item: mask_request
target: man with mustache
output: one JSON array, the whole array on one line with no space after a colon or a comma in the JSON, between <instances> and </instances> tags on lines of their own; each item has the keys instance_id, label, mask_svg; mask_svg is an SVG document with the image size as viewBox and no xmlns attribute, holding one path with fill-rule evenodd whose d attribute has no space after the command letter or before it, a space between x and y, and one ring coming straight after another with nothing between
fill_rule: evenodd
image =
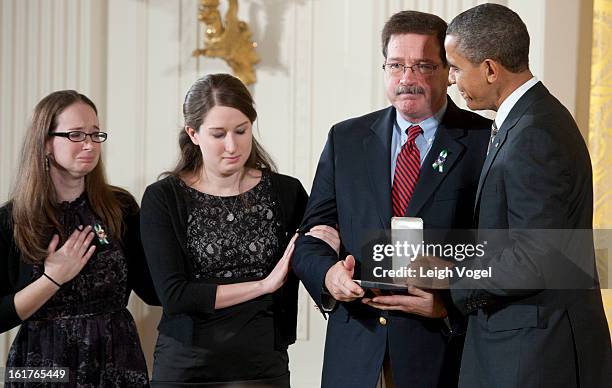
<instances>
[{"instance_id":1,"label":"man with mustache","mask_svg":"<svg viewBox=\"0 0 612 388\"><path fill-rule=\"evenodd\" d=\"M383 380L386 387L456 387L462 340L460 330L448 328L444 319L453 312L452 303L443 303L446 294L411 286L408 295L393 295L364 298L364 290L352 280L359 277L360 266L373 259L362 252L373 231L389 230L392 216L422 217L426 229L467 229L473 226L473 206L480 170L485 158L491 121L473 113L458 109L447 95L448 69L443 45L447 25L440 17L420 12L404 11L391 16L382 32L383 69L387 97L393 106L336 124L331 129L319 163L301 230L308 230L316 224L338 225L346 255L339 258L333 250L316 238L301 236L297 241L292 265L320 309L329 313L322 378L322 387L374 387Z\"/></svg>"}]
</instances>

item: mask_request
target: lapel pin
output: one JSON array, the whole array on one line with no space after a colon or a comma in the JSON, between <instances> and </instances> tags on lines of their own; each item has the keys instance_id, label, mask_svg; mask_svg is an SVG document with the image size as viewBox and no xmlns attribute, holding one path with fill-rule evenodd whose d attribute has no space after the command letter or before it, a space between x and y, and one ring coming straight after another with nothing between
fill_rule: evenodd
<instances>
[{"instance_id":1,"label":"lapel pin","mask_svg":"<svg viewBox=\"0 0 612 388\"><path fill-rule=\"evenodd\" d=\"M441 173L444 171L444 166L443 166L446 160L448 153L446 149L445 149L440 152L440 153L435 161L432 165L433 169L436 170Z\"/></svg>"},{"instance_id":2,"label":"lapel pin","mask_svg":"<svg viewBox=\"0 0 612 388\"><path fill-rule=\"evenodd\" d=\"M107 235L103 227L99 224L95 224L93 228L97 236L98 240L98 242L102 245L110 244L107 238Z\"/></svg>"}]
</instances>

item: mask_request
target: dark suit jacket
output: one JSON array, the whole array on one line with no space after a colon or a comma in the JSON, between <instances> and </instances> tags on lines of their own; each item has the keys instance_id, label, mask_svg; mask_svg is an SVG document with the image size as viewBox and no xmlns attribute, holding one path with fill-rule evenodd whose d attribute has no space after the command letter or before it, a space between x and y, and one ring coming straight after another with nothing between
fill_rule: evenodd
<instances>
[{"instance_id":1,"label":"dark suit jacket","mask_svg":"<svg viewBox=\"0 0 612 388\"><path fill-rule=\"evenodd\" d=\"M605 387L612 381L609 332L605 319L596 275L592 237L578 242L575 237L592 228L592 173L587 147L570 113L548 91L541 83L537 83L520 98L500 128L483 168L478 188L477 202L478 226L482 233L492 229L505 230L508 238L507 245L495 247L487 261L499 276L474 282L472 290L452 290L453 297L459 308L470 314L461 369L460 386L465 388L492 387ZM572 276L562 279L570 290L561 290L554 278L573 271ZM555 229L552 240L544 229ZM588 276L580 268L590 267Z\"/></svg>"},{"instance_id":2,"label":"dark suit jacket","mask_svg":"<svg viewBox=\"0 0 612 388\"><path fill-rule=\"evenodd\" d=\"M338 224L342 242L347 252L355 256L358 264L362 261L362 250L372 231L382 231L390 228L391 211L391 173L390 166L391 136L396 117L395 109L391 107L360 117L347 120L333 126L320 159L301 229L305 231L318 224L334 225ZM350 303L339 303L330 315L327 331L322 381L323 387L375 387L387 346L393 368L393 377L398 387L435 387L442 384L440 379L444 362L447 341L441 332L442 322L413 315L376 310L357 301ZM491 122L476 114L458 109L449 98L447 110L437 130L434 142L421 169L420 177L406 215L424 218L425 228L471 228L473 220L473 206L479 174L485 156ZM293 259L293 268L317 304L321 305L325 274L338 260L335 253L326 243L311 237L303 236L298 239ZM442 173L433 169L432 165L444 148L449 153ZM381 316L386 318L387 324L382 326L378 321ZM452 369L445 376L453 376Z\"/></svg>"}]
</instances>

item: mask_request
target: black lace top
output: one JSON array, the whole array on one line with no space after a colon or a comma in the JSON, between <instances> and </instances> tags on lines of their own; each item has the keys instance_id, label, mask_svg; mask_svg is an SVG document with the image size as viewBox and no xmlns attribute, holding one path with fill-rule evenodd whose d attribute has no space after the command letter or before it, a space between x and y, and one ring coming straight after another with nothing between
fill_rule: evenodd
<instances>
[{"instance_id":1,"label":"black lace top","mask_svg":"<svg viewBox=\"0 0 612 388\"><path fill-rule=\"evenodd\" d=\"M187 200L186 251L196 282L218 284L239 283L267 276L282 255L279 235L281 227L278 205L273 198L270 175L264 172L259 183L247 192L236 196L220 197L207 194L187 186L182 180L176 179L178 189ZM268 294L222 309L215 309L214 314L194 318L196 335L200 339L198 347L185 347L160 336L158 343L165 351L157 350L158 379L172 380L173 371L172 362L162 361L170 358L195 360L176 380L205 382L253 380L278 377L288 373L288 358L286 350L275 350L274 303L272 294Z\"/></svg>"},{"instance_id":2,"label":"black lace top","mask_svg":"<svg viewBox=\"0 0 612 388\"><path fill-rule=\"evenodd\" d=\"M143 245L155 285L164 309L159 326L159 333L169 336L185 345L228 352L234 346L234 353L243 353L242 343L253 349L283 350L295 340L298 282L294 274L290 273L285 285L272 294L264 297L224 309L215 309L217 291L220 284L248 281L259 275L266 276L281 257L285 247L299 224L307 202L306 192L297 179L263 169L261 182L242 196L224 198L209 196L189 188L176 176L169 176L148 186L142 198L141 220ZM268 332L267 336L252 336L243 323ZM262 325L259 316L271 316L272 320ZM271 341L259 347L253 340ZM218 353L211 352L211 358L218 357Z\"/></svg>"},{"instance_id":3,"label":"black lace top","mask_svg":"<svg viewBox=\"0 0 612 388\"><path fill-rule=\"evenodd\" d=\"M277 215L276 204L271 197L270 178L268 174L263 174L260 182L255 187L241 195L222 197L206 194L192 188L180 181L181 185L191 198L193 205L189 211L187 227L187 248L193 262L195 278L216 281L220 283L264 277L270 272L278 258L280 221Z\"/></svg>"}]
</instances>

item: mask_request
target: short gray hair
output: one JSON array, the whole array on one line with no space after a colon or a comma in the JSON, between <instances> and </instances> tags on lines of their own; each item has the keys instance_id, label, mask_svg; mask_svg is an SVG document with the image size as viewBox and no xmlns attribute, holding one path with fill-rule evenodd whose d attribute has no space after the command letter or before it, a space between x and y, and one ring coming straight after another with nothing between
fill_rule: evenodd
<instances>
[{"instance_id":1,"label":"short gray hair","mask_svg":"<svg viewBox=\"0 0 612 388\"><path fill-rule=\"evenodd\" d=\"M526 26L517 14L508 8L502 5L487 3L472 8L456 16L448 26L447 35L452 35L457 41L457 49L471 62L477 64L481 63L487 58L497 61L510 71L516 73L527 70L529 63L529 47L530 39Z\"/></svg>"}]
</instances>

